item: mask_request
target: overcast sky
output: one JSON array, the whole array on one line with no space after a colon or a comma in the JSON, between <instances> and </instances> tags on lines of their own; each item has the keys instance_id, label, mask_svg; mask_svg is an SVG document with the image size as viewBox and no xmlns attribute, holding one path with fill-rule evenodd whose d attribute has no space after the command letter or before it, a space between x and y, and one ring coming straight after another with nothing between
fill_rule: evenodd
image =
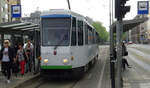
<instances>
[{"instance_id":1,"label":"overcast sky","mask_svg":"<svg viewBox=\"0 0 150 88\"><path fill-rule=\"evenodd\" d=\"M109 28L109 1L111 0L70 0L71 7L72 11L74 11L81 14L85 16L88 16L93 19L93 20L102 22L103 24L107 29L108 32ZM36 11L37 9L41 11L52 9L68 9L68 7L67 0L22 0L21 5L22 3L22 10L23 16L28 15L32 12ZM140 1L138 0L129 0L127 4L130 5L131 5L131 9L130 14L129 12L126 16L126 19L130 19L134 18L137 14L137 1Z\"/></svg>"}]
</instances>

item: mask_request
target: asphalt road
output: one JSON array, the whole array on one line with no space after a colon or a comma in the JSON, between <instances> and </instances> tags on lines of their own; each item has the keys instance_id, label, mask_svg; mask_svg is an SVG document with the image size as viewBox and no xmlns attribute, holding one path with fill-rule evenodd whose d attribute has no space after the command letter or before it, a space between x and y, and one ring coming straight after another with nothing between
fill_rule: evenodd
<instances>
[{"instance_id":1,"label":"asphalt road","mask_svg":"<svg viewBox=\"0 0 150 88\"><path fill-rule=\"evenodd\" d=\"M98 60L94 67L89 70L80 80L65 80L61 79L53 80L45 80L41 78L35 82L30 82L33 84L24 86L24 88L110 88L110 80L109 63L109 47L107 46L102 46L98 48L100 48L99 60L98 58Z\"/></svg>"},{"instance_id":2,"label":"asphalt road","mask_svg":"<svg viewBox=\"0 0 150 88\"><path fill-rule=\"evenodd\" d=\"M132 65L132 68L127 69L124 73L123 71L124 83L124 88L150 88L150 45L131 45L128 47L129 55L126 57L130 65Z\"/></svg>"}]
</instances>

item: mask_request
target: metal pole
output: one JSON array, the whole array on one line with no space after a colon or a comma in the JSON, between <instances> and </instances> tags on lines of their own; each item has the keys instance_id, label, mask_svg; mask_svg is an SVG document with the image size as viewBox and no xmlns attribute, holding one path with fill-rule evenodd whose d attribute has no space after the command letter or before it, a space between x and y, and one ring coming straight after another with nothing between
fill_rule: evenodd
<instances>
[{"instance_id":1,"label":"metal pole","mask_svg":"<svg viewBox=\"0 0 150 88\"><path fill-rule=\"evenodd\" d=\"M110 71L111 75L110 73L111 77L111 84L112 88L115 88L115 64L114 51L114 37L113 39L114 35L113 37L113 31L111 27L110 28Z\"/></svg>"},{"instance_id":2,"label":"metal pole","mask_svg":"<svg viewBox=\"0 0 150 88\"><path fill-rule=\"evenodd\" d=\"M111 0L109 0L109 10L110 10L110 75L111 75L111 86L112 88L115 88L115 62L114 62L114 55L113 54L115 54L113 53L113 49L114 49L114 36L113 36L113 27L111 25L113 23L112 20L113 19L113 9L111 9ZM112 7L113 7L113 1L112 1ZM112 11L111 11L112 10ZM111 13L112 12L112 13Z\"/></svg>"},{"instance_id":3,"label":"metal pole","mask_svg":"<svg viewBox=\"0 0 150 88\"><path fill-rule=\"evenodd\" d=\"M37 64L36 66L37 54L37 50L36 52L37 46L37 40L36 29L34 29L34 63L33 61L34 69L34 73L36 73L37 67L36 69Z\"/></svg>"},{"instance_id":4,"label":"metal pole","mask_svg":"<svg viewBox=\"0 0 150 88\"><path fill-rule=\"evenodd\" d=\"M69 11L70 10L71 10L70 2L71 1L67 0L68 4Z\"/></svg>"},{"instance_id":5,"label":"metal pole","mask_svg":"<svg viewBox=\"0 0 150 88\"><path fill-rule=\"evenodd\" d=\"M109 10L110 22L110 27L112 23L112 18L111 14L112 16L111 11L111 0L109 0Z\"/></svg>"},{"instance_id":6,"label":"metal pole","mask_svg":"<svg viewBox=\"0 0 150 88\"><path fill-rule=\"evenodd\" d=\"M4 45L4 33L2 31L1 38L1 43L2 43L1 47L5 46Z\"/></svg>"},{"instance_id":7,"label":"metal pole","mask_svg":"<svg viewBox=\"0 0 150 88\"><path fill-rule=\"evenodd\" d=\"M114 8L113 10L114 6L114 0L112 0L112 24L114 20Z\"/></svg>"},{"instance_id":8,"label":"metal pole","mask_svg":"<svg viewBox=\"0 0 150 88\"><path fill-rule=\"evenodd\" d=\"M116 88L122 88L122 77L121 73L122 67L122 44L121 42L122 40L121 41L122 37L121 39L122 35L123 28L122 19L119 19L117 22L116 26L117 40L117 61L116 74Z\"/></svg>"}]
</instances>

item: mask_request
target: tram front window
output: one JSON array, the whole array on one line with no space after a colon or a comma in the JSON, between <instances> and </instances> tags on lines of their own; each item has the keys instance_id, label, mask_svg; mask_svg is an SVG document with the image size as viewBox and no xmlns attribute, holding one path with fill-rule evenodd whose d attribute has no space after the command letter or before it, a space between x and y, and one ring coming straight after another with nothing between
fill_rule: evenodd
<instances>
[{"instance_id":1,"label":"tram front window","mask_svg":"<svg viewBox=\"0 0 150 88\"><path fill-rule=\"evenodd\" d=\"M70 19L68 18L58 18L60 19L53 18L49 19L51 18L47 19L43 19L42 27L43 43L44 46L68 46L70 41Z\"/></svg>"}]
</instances>

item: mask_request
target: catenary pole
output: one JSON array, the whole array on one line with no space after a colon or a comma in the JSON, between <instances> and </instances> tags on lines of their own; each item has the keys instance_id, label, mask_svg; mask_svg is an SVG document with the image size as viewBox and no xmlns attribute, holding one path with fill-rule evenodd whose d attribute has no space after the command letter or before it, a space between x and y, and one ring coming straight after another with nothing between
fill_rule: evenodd
<instances>
[{"instance_id":1,"label":"catenary pole","mask_svg":"<svg viewBox=\"0 0 150 88\"><path fill-rule=\"evenodd\" d=\"M69 11L70 10L71 10L70 2L71 1L67 0L68 4Z\"/></svg>"}]
</instances>

